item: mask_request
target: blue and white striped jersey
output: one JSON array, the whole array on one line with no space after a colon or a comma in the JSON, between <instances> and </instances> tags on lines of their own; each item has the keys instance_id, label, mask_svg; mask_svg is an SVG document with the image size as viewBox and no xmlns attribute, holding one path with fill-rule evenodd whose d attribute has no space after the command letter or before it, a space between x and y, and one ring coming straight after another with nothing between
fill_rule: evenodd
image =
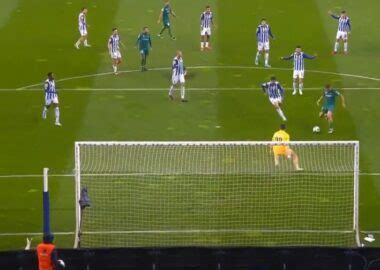
<instances>
[{"instance_id":1,"label":"blue and white striped jersey","mask_svg":"<svg viewBox=\"0 0 380 270\"><path fill-rule=\"evenodd\" d=\"M119 47L119 42L120 40L119 35L111 35L109 39L109 42L108 42L110 46L110 49L112 53L119 52L120 48Z\"/></svg>"},{"instance_id":2,"label":"blue and white striped jersey","mask_svg":"<svg viewBox=\"0 0 380 270\"><path fill-rule=\"evenodd\" d=\"M304 59L313 59L316 57L314 56L310 56L303 52L297 53L296 52L287 57L283 57L283 60L289 60L293 59L293 69L296 71L304 71Z\"/></svg>"},{"instance_id":3,"label":"blue and white striped jersey","mask_svg":"<svg viewBox=\"0 0 380 270\"><path fill-rule=\"evenodd\" d=\"M332 14L331 17L337 20L338 20L338 31L348 32L351 31L351 26L349 17L345 16L337 16Z\"/></svg>"},{"instance_id":4,"label":"blue and white striped jersey","mask_svg":"<svg viewBox=\"0 0 380 270\"><path fill-rule=\"evenodd\" d=\"M81 30L85 30L86 28L86 18L84 13L82 12L81 12L78 17L79 29Z\"/></svg>"},{"instance_id":5,"label":"blue and white striped jersey","mask_svg":"<svg viewBox=\"0 0 380 270\"><path fill-rule=\"evenodd\" d=\"M260 24L257 28L256 33L257 41L262 43L269 42L269 37L273 37L270 26L267 24L262 25Z\"/></svg>"},{"instance_id":6,"label":"blue and white striped jersey","mask_svg":"<svg viewBox=\"0 0 380 270\"><path fill-rule=\"evenodd\" d=\"M56 90L55 83L55 82L56 81L47 79L44 84L44 88L45 96L46 99L54 99L58 94Z\"/></svg>"},{"instance_id":7,"label":"blue and white striped jersey","mask_svg":"<svg viewBox=\"0 0 380 270\"><path fill-rule=\"evenodd\" d=\"M176 56L175 58L174 56L172 68L173 74L175 76L179 76L184 75L186 69L184 65L182 57L180 58L179 58Z\"/></svg>"},{"instance_id":8,"label":"blue and white striped jersey","mask_svg":"<svg viewBox=\"0 0 380 270\"><path fill-rule=\"evenodd\" d=\"M206 11L201 14L201 27L203 28L207 28L211 27L211 26L213 23L213 16L212 12L208 12Z\"/></svg>"},{"instance_id":9,"label":"blue and white striped jersey","mask_svg":"<svg viewBox=\"0 0 380 270\"><path fill-rule=\"evenodd\" d=\"M270 97L268 98L283 98L284 94L284 90L278 81L270 81L266 83L264 83L262 84L262 88L265 93Z\"/></svg>"}]
</instances>

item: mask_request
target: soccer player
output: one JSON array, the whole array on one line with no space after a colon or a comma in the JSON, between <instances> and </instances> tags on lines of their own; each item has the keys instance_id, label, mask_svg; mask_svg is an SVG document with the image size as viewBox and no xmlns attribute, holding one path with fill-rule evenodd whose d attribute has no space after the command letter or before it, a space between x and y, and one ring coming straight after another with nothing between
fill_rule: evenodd
<instances>
[{"instance_id":1,"label":"soccer player","mask_svg":"<svg viewBox=\"0 0 380 270\"><path fill-rule=\"evenodd\" d=\"M255 60L255 65L259 65L259 59L261 54L264 53L265 57L265 62L264 66L266 67L270 67L269 62L270 36L273 40L275 38L274 37L271 31L271 29L267 22L265 18L263 18L260 24L257 28L256 32L256 36L258 45L258 48Z\"/></svg>"},{"instance_id":2,"label":"soccer player","mask_svg":"<svg viewBox=\"0 0 380 270\"><path fill-rule=\"evenodd\" d=\"M144 27L142 32L139 35L137 41L138 50L139 50L141 58L141 71L143 72L148 70L146 67L146 63L149 52L152 46L151 38L148 27Z\"/></svg>"},{"instance_id":3,"label":"soccer player","mask_svg":"<svg viewBox=\"0 0 380 270\"><path fill-rule=\"evenodd\" d=\"M179 84L180 86L181 101L184 102L188 102L185 98L185 84L186 68L185 68L182 56L182 52L181 51L177 51L176 55L173 60L172 69L172 84L169 91L169 98L174 101L173 95L174 87Z\"/></svg>"},{"instance_id":4,"label":"soccer player","mask_svg":"<svg viewBox=\"0 0 380 270\"><path fill-rule=\"evenodd\" d=\"M330 11L329 10L329 15L333 18L337 20L338 20L338 32L337 30L336 40L334 48L333 54L337 54L339 47L339 42L342 40L344 43L344 54L348 54L348 35L350 34L351 30L351 26L349 17L347 16L346 11L342 11L340 15L340 16L335 15Z\"/></svg>"},{"instance_id":5,"label":"soccer player","mask_svg":"<svg viewBox=\"0 0 380 270\"><path fill-rule=\"evenodd\" d=\"M213 26L215 27L213 20L213 13L211 12L211 8L210 6L206 6L206 10L201 14L201 51L203 51L205 49L211 49L211 47L209 46L211 34L211 27Z\"/></svg>"},{"instance_id":6,"label":"soccer player","mask_svg":"<svg viewBox=\"0 0 380 270\"><path fill-rule=\"evenodd\" d=\"M297 95L297 84L298 82L298 86L299 94L302 95L303 94L303 90L304 72L305 74L304 65L304 59L315 59L317 55L311 56L307 54L302 51L301 46L297 46L294 53L289 56L285 57L281 57L282 60L293 60L293 95Z\"/></svg>"},{"instance_id":7,"label":"soccer player","mask_svg":"<svg viewBox=\"0 0 380 270\"><path fill-rule=\"evenodd\" d=\"M45 100L45 105L43 109L42 118L45 119L47 118L47 112L50 106L53 105L55 113L55 125L57 126L61 126L60 119L60 113L59 108L58 95L55 84L54 75L51 71L47 75L48 77L44 84Z\"/></svg>"},{"instance_id":8,"label":"soccer player","mask_svg":"<svg viewBox=\"0 0 380 270\"><path fill-rule=\"evenodd\" d=\"M275 108L277 112L282 119L284 121L288 121L287 120L281 108L284 96L284 90L280 84L273 75L268 83L264 83L262 84L262 88L265 94L268 95L270 101Z\"/></svg>"},{"instance_id":9,"label":"soccer player","mask_svg":"<svg viewBox=\"0 0 380 270\"><path fill-rule=\"evenodd\" d=\"M162 35L165 30L168 29L169 35L173 41L174 40L176 39L175 36L172 35L171 27L170 16L176 17L176 15L172 9L171 8L169 0L166 0L165 3L164 7L161 10L158 21L158 25L162 20L163 26L163 27L158 35L158 37L163 38Z\"/></svg>"},{"instance_id":10,"label":"soccer player","mask_svg":"<svg viewBox=\"0 0 380 270\"><path fill-rule=\"evenodd\" d=\"M116 75L118 74L118 65L122 64L121 63L121 55L120 50L119 43L121 43L117 28L113 28L112 30L112 34L109 39L108 42L108 48L112 61L112 65L115 76Z\"/></svg>"},{"instance_id":11,"label":"soccer player","mask_svg":"<svg viewBox=\"0 0 380 270\"><path fill-rule=\"evenodd\" d=\"M324 101L319 115L321 118L324 117L327 119L329 125L329 129L328 133L330 134L334 132L333 123L333 114L335 107L335 101L337 96L341 97L342 107L344 108L346 107L345 102L344 96L334 89L328 84L325 87L323 95L319 98L317 102L317 106L319 106L321 101L323 100Z\"/></svg>"},{"instance_id":12,"label":"soccer player","mask_svg":"<svg viewBox=\"0 0 380 270\"><path fill-rule=\"evenodd\" d=\"M36 251L38 259L38 269L41 270L53 270L63 269L65 268L65 264L63 260L58 259L57 251L54 244L53 243L54 237L52 234L48 233L44 233L43 238L43 242L37 245Z\"/></svg>"},{"instance_id":13,"label":"soccer player","mask_svg":"<svg viewBox=\"0 0 380 270\"><path fill-rule=\"evenodd\" d=\"M292 159L293 163L294 169L298 171L302 171L303 170L299 165L299 159L297 154L288 145L284 144L279 144L281 145L274 145L272 148L274 154L274 158L275 166L279 166L279 157L281 156L285 156L289 159ZM285 131L286 129L285 123L280 125L280 130L274 133L273 138L272 136L272 141L284 143L285 142L289 142L290 138L289 134Z\"/></svg>"},{"instance_id":14,"label":"soccer player","mask_svg":"<svg viewBox=\"0 0 380 270\"><path fill-rule=\"evenodd\" d=\"M74 46L78 49L80 48L80 44L83 43L84 47L91 47L90 43L89 45L87 39L88 32L87 34L87 29L86 16L88 11L86 7L82 8L78 18L80 37Z\"/></svg>"}]
</instances>

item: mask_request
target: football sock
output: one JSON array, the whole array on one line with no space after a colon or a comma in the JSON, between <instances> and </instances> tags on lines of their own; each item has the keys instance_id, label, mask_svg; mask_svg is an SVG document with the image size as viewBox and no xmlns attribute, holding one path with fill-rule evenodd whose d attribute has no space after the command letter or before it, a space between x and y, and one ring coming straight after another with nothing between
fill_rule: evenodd
<instances>
[{"instance_id":1,"label":"football sock","mask_svg":"<svg viewBox=\"0 0 380 270\"><path fill-rule=\"evenodd\" d=\"M286 118L281 108L277 108L276 110L280 116L285 122Z\"/></svg>"},{"instance_id":2,"label":"football sock","mask_svg":"<svg viewBox=\"0 0 380 270\"><path fill-rule=\"evenodd\" d=\"M174 85L171 85L170 89L169 90L169 94L171 97L172 93L173 95Z\"/></svg>"},{"instance_id":3,"label":"football sock","mask_svg":"<svg viewBox=\"0 0 380 270\"><path fill-rule=\"evenodd\" d=\"M59 107L56 107L55 110L55 122L58 123L59 123L60 114Z\"/></svg>"},{"instance_id":4,"label":"football sock","mask_svg":"<svg viewBox=\"0 0 380 270\"><path fill-rule=\"evenodd\" d=\"M202 50L204 47L204 42L202 40L201 45Z\"/></svg>"},{"instance_id":5,"label":"football sock","mask_svg":"<svg viewBox=\"0 0 380 270\"><path fill-rule=\"evenodd\" d=\"M265 53L265 65L268 65L269 59L269 53Z\"/></svg>"},{"instance_id":6,"label":"football sock","mask_svg":"<svg viewBox=\"0 0 380 270\"><path fill-rule=\"evenodd\" d=\"M302 92L303 90L303 83L299 83L299 91Z\"/></svg>"},{"instance_id":7,"label":"football sock","mask_svg":"<svg viewBox=\"0 0 380 270\"><path fill-rule=\"evenodd\" d=\"M255 61L258 62L259 61L260 53L261 52L257 52Z\"/></svg>"},{"instance_id":8,"label":"football sock","mask_svg":"<svg viewBox=\"0 0 380 270\"><path fill-rule=\"evenodd\" d=\"M209 42L205 42L205 47L208 48L209 46Z\"/></svg>"},{"instance_id":9,"label":"football sock","mask_svg":"<svg viewBox=\"0 0 380 270\"><path fill-rule=\"evenodd\" d=\"M84 41L84 45L87 46L88 46L88 43L86 38Z\"/></svg>"},{"instance_id":10,"label":"football sock","mask_svg":"<svg viewBox=\"0 0 380 270\"><path fill-rule=\"evenodd\" d=\"M339 42L336 42L335 44L334 51L337 52L339 47Z\"/></svg>"},{"instance_id":11,"label":"football sock","mask_svg":"<svg viewBox=\"0 0 380 270\"><path fill-rule=\"evenodd\" d=\"M344 45L344 51L347 52L348 50L348 42L345 42Z\"/></svg>"},{"instance_id":12,"label":"football sock","mask_svg":"<svg viewBox=\"0 0 380 270\"><path fill-rule=\"evenodd\" d=\"M117 70L117 65L113 65L113 70L116 74Z\"/></svg>"},{"instance_id":13,"label":"football sock","mask_svg":"<svg viewBox=\"0 0 380 270\"><path fill-rule=\"evenodd\" d=\"M185 86L183 85L181 85L180 89L181 95L181 99L184 100L185 98Z\"/></svg>"},{"instance_id":14,"label":"football sock","mask_svg":"<svg viewBox=\"0 0 380 270\"><path fill-rule=\"evenodd\" d=\"M48 111L47 107L45 106L43 110L42 117L44 119L46 119L47 115L47 111Z\"/></svg>"},{"instance_id":15,"label":"football sock","mask_svg":"<svg viewBox=\"0 0 380 270\"><path fill-rule=\"evenodd\" d=\"M297 83L295 82L293 82L293 91L296 92L297 90Z\"/></svg>"}]
</instances>

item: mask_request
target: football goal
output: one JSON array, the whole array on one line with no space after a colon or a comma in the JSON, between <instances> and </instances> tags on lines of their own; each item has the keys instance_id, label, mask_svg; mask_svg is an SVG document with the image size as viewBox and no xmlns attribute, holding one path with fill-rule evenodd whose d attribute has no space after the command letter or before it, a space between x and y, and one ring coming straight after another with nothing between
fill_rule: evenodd
<instances>
[{"instance_id":1,"label":"football goal","mask_svg":"<svg viewBox=\"0 0 380 270\"><path fill-rule=\"evenodd\" d=\"M285 155L279 157L278 164L274 162L273 146L282 144L278 142L222 142L75 142L76 211L76 232L75 247L186 247L191 246L206 247L307 246L325 246L352 247L360 245L358 217L359 171L359 143L355 141L308 141L290 142L282 146L291 148L298 155L301 172L294 169L292 160Z\"/></svg>"}]
</instances>

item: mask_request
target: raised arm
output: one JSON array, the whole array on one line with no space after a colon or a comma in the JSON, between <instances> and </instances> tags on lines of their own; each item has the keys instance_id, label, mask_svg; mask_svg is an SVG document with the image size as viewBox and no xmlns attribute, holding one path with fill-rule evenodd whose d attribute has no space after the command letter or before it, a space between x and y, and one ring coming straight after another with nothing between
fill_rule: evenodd
<instances>
[{"instance_id":1,"label":"raised arm","mask_svg":"<svg viewBox=\"0 0 380 270\"><path fill-rule=\"evenodd\" d=\"M268 88L267 83L262 83L261 86L264 93L266 94L267 90L267 86Z\"/></svg>"},{"instance_id":2,"label":"raised arm","mask_svg":"<svg viewBox=\"0 0 380 270\"><path fill-rule=\"evenodd\" d=\"M317 56L312 56L305 53L303 53L303 57L307 59L315 59L316 57Z\"/></svg>"},{"instance_id":3,"label":"raised arm","mask_svg":"<svg viewBox=\"0 0 380 270\"><path fill-rule=\"evenodd\" d=\"M283 57L281 57L281 60L290 60L294 58L294 54L291 54L291 55Z\"/></svg>"},{"instance_id":4,"label":"raised arm","mask_svg":"<svg viewBox=\"0 0 380 270\"><path fill-rule=\"evenodd\" d=\"M332 13L332 11L328 11L328 14L333 18L338 20L340 17L341 16L338 16Z\"/></svg>"}]
</instances>

